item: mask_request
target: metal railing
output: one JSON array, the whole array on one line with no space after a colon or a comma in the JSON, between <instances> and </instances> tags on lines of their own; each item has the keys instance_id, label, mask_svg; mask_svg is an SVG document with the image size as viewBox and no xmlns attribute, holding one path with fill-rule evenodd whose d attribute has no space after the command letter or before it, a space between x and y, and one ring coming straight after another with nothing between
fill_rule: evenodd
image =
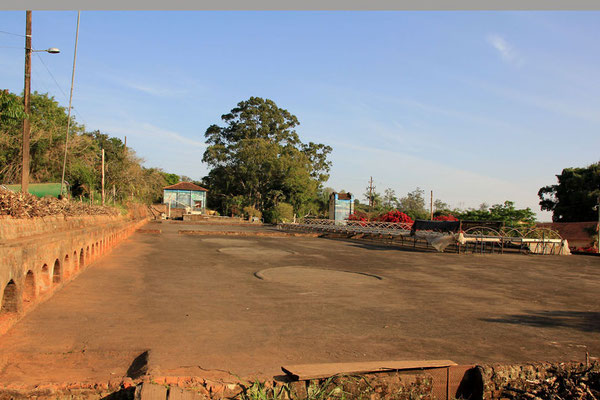
<instances>
[{"instance_id":1,"label":"metal railing","mask_svg":"<svg viewBox=\"0 0 600 400\"><path fill-rule=\"evenodd\" d=\"M453 234L456 239L455 245L458 252L501 253L508 249L516 249L521 252L529 252L539 254L561 254L566 243L562 238L559 233L548 228L526 227L503 227L499 229L495 229L488 226L475 226ZM429 249L431 240L436 238L449 235L449 233L430 231L419 231L417 235L411 231L413 223L399 223L372 221L337 221L326 219L305 219L295 223L285 223L277 225L279 229L339 234L349 237L360 236L367 236L379 238L399 239L401 246L408 245L416 248L418 243Z\"/></svg>"}]
</instances>

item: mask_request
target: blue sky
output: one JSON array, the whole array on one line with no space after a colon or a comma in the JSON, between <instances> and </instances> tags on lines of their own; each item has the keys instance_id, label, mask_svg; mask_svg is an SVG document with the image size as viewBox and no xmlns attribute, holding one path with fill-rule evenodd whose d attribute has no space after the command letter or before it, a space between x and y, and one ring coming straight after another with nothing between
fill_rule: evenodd
<instances>
[{"instance_id":1,"label":"blue sky","mask_svg":"<svg viewBox=\"0 0 600 400\"><path fill-rule=\"evenodd\" d=\"M537 192L541 186L555 183L555 175L568 166L585 166L600 159L600 52L596 41L600 34L600 12L324 12L105 12L83 11L81 19L74 103L76 119L91 128L122 138L151 166L199 179L208 172L201 160L204 149L203 132L238 102L252 96L268 97L297 116L302 124L297 129L302 139L325 143L333 146L331 178L326 186L350 191L361 197L371 175L379 192L389 187L401 196L418 186L454 206L469 207L512 200L520 207L531 207L541 220L550 220L549 214L539 212ZM34 55L32 89L50 93L66 106L73 52L76 12L33 12L33 47L39 49L59 46L61 55ZM23 84L23 38L0 33L0 67L3 87L20 94ZM0 12L0 31L24 34L25 12ZM40 61L40 56L59 83L61 92Z\"/></svg>"}]
</instances>

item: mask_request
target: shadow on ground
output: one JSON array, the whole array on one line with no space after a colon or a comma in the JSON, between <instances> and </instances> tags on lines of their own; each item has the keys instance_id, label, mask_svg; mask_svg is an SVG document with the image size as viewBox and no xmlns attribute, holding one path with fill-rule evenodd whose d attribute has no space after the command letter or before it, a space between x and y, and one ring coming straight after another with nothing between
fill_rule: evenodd
<instances>
[{"instance_id":1,"label":"shadow on ground","mask_svg":"<svg viewBox=\"0 0 600 400\"><path fill-rule=\"evenodd\" d=\"M600 332L600 312L557 311L540 311L538 312L530 312L526 314L516 314L492 318L483 318L479 320L488 322L514 324L545 328L554 328L563 327L575 329L586 332Z\"/></svg>"}]
</instances>

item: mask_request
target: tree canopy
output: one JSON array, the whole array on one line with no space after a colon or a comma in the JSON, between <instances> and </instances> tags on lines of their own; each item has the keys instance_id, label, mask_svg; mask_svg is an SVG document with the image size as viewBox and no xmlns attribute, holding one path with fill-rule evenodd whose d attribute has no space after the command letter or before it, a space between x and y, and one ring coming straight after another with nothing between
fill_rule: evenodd
<instances>
[{"instance_id":1,"label":"tree canopy","mask_svg":"<svg viewBox=\"0 0 600 400\"><path fill-rule=\"evenodd\" d=\"M228 113L221 116L224 126L210 125L204 134L208 145L202 159L211 168L208 175L204 178L204 183L210 190L213 205L225 213L248 206L254 207L264 213L274 209L279 202L291 203L295 212L301 214L309 212L319 198L319 192L324 182L328 179L331 163L327 158L332 148L323 144L302 142L294 128L299 125L298 119L288 111L277 106L274 101L251 96L248 100L240 102Z\"/></svg>"},{"instance_id":2,"label":"tree canopy","mask_svg":"<svg viewBox=\"0 0 600 400\"><path fill-rule=\"evenodd\" d=\"M584 168L565 168L557 177L559 183L540 188L538 195L540 199L540 205L542 210L553 212L553 221L558 222L579 222L594 221L598 219L597 211L594 210L594 206L598 204L600 197L600 161Z\"/></svg>"},{"instance_id":3,"label":"tree canopy","mask_svg":"<svg viewBox=\"0 0 600 400\"><path fill-rule=\"evenodd\" d=\"M488 208L484 203L479 209L455 210L452 214L459 219L473 221L501 221L508 225L531 224L535 222L535 214L530 208L520 209L515 208L514 202L510 201L506 201L501 204L495 204Z\"/></svg>"}]
</instances>

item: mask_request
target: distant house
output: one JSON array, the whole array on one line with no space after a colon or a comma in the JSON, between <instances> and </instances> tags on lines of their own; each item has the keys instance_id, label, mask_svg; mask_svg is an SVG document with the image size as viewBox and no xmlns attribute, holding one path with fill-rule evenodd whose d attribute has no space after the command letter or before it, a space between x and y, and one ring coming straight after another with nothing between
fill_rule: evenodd
<instances>
[{"instance_id":1,"label":"distant house","mask_svg":"<svg viewBox=\"0 0 600 400\"><path fill-rule=\"evenodd\" d=\"M329 205L329 219L337 221L343 221L348 219L350 215L354 212L354 196L350 193L340 193L334 192L330 194Z\"/></svg>"},{"instance_id":2,"label":"distant house","mask_svg":"<svg viewBox=\"0 0 600 400\"><path fill-rule=\"evenodd\" d=\"M204 212L206 208L206 198L208 190L193 183L189 182L182 182L162 188L163 189L163 204L170 204L170 208L188 208L192 211L199 211Z\"/></svg>"}]
</instances>

